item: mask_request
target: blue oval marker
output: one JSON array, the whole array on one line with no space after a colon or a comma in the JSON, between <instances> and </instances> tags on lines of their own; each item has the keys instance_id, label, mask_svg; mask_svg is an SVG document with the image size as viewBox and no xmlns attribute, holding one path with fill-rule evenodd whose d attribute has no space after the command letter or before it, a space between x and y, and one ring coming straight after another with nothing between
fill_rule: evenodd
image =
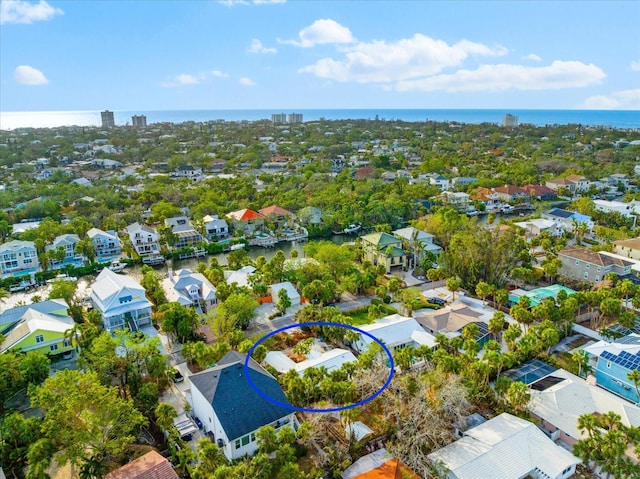
<instances>
[{"instance_id":1,"label":"blue oval marker","mask_svg":"<svg viewBox=\"0 0 640 479\"><path fill-rule=\"evenodd\" d=\"M356 327L350 325L319 321L315 322L299 323L283 327L273 331L266 335L254 344L247 354L244 364L244 375L251 387L263 398L272 403L295 411L321 413L322 412L334 412L358 407L365 404L380 395L389 385L393 377L394 371L394 363L391 351L377 338L371 334ZM298 328L305 326L327 326L340 327L356 331L369 337L380 345L389 358L390 372L386 381L380 389L370 396L360 401L350 405L338 407L320 409L297 407L277 400L266 394L255 385L250 376L248 367L249 361L256 347L270 337L278 333L289 329Z\"/></svg>"}]
</instances>

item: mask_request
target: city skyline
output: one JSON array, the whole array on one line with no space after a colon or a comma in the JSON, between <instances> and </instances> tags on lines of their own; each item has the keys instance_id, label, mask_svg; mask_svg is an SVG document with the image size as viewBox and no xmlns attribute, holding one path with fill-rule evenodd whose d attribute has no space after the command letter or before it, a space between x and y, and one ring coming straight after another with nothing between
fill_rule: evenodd
<instances>
[{"instance_id":1,"label":"city skyline","mask_svg":"<svg viewBox=\"0 0 640 479\"><path fill-rule=\"evenodd\" d=\"M640 34L635 23L640 14L640 2L354 2L300 2L271 0L172 2L87 2L2 0L0 4L0 111L218 109L393 108L640 109Z\"/></svg>"}]
</instances>

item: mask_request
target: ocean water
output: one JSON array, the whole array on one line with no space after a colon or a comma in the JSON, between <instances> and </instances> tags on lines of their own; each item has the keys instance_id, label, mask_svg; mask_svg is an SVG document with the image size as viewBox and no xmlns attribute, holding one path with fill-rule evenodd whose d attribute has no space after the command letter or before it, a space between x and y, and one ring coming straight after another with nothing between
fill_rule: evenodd
<instances>
[{"instance_id":1,"label":"ocean water","mask_svg":"<svg viewBox=\"0 0 640 479\"><path fill-rule=\"evenodd\" d=\"M188 121L202 122L222 120L229 121L254 121L270 119L273 113L302 113L304 123L322 119L333 120L360 119L399 120L413 122L438 121L466 123L472 124L487 123L500 124L503 116L507 113L517 116L521 124L531 124L539 126L551 125L580 124L586 126L605 126L624 129L640 129L640 110L549 110L485 109L323 109L261 110L149 110L113 111L116 125L130 125L132 115L146 115L148 124L161 122L180 123ZM101 122L100 111L42 111L40 112L0 112L0 130L11 130L25 127L46 128L61 126L99 126Z\"/></svg>"}]
</instances>

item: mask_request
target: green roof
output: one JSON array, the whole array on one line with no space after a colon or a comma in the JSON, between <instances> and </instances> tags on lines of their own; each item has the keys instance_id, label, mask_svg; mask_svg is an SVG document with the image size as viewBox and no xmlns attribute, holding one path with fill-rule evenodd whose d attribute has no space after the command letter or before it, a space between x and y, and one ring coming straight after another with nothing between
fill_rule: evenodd
<instances>
[{"instance_id":1,"label":"green roof","mask_svg":"<svg viewBox=\"0 0 640 479\"><path fill-rule=\"evenodd\" d=\"M401 240L387 233L382 232L378 232L362 236L362 240L375 245L379 248L390 246L394 246L399 244L403 244Z\"/></svg>"}]
</instances>

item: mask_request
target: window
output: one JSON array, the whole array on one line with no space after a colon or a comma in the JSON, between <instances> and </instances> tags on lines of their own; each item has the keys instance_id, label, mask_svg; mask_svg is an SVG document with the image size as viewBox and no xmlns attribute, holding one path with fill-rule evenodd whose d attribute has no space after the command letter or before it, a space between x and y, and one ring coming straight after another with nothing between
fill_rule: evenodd
<instances>
[{"instance_id":1,"label":"window","mask_svg":"<svg viewBox=\"0 0 640 479\"><path fill-rule=\"evenodd\" d=\"M256 439L255 434L256 433L251 433L251 442L255 442Z\"/></svg>"},{"instance_id":2,"label":"window","mask_svg":"<svg viewBox=\"0 0 640 479\"><path fill-rule=\"evenodd\" d=\"M245 446L249 444L250 439L249 435L242 437L242 446Z\"/></svg>"},{"instance_id":3,"label":"window","mask_svg":"<svg viewBox=\"0 0 640 479\"><path fill-rule=\"evenodd\" d=\"M576 260L575 263L577 265L579 265L579 260Z\"/></svg>"},{"instance_id":4,"label":"window","mask_svg":"<svg viewBox=\"0 0 640 479\"><path fill-rule=\"evenodd\" d=\"M35 337L36 343L40 343L44 342L44 338L43 335L38 335Z\"/></svg>"},{"instance_id":5,"label":"window","mask_svg":"<svg viewBox=\"0 0 640 479\"><path fill-rule=\"evenodd\" d=\"M50 345L50 351L56 351L58 348L58 344L54 344Z\"/></svg>"},{"instance_id":6,"label":"window","mask_svg":"<svg viewBox=\"0 0 640 479\"><path fill-rule=\"evenodd\" d=\"M611 366L611 362L609 361L607 361L607 366L605 367L610 368Z\"/></svg>"},{"instance_id":7,"label":"window","mask_svg":"<svg viewBox=\"0 0 640 479\"><path fill-rule=\"evenodd\" d=\"M590 268L590 264L586 263L588 264L585 264L585 269L589 269Z\"/></svg>"},{"instance_id":8,"label":"window","mask_svg":"<svg viewBox=\"0 0 640 479\"><path fill-rule=\"evenodd\" d=\"M584 275L584 279L588 279L588 272L585 272Z\"/></svg>"},{"instance_id":9,"label":"window","mask_svg":"<svg viewBox=\"0 0 640 479\"><path fill-rule=\"evenodd\" d=\"M235 441L235 449L239 449L240 447L240 439L239 439Z\"/></svg>"},{"instance_id":10,"label":"window","mask_svg":"<svg viewBox=\"0 0 640 479\"><path fill-rule=\"evenodd\" d=\"M64 339L63 343L63 347L69 347L71 345L71 341L68 339Z\"/></svg>"},{"instance_id":11,"label":"window","mask_svg":"<svg viewBox=\"0 0 640 479\"><path fill-rule=\"evenodd\" d=\"M601 267L597 267L597 272L600 272L601 271Z\"/></svg>"},{"instance_id":12,"label":"window","mask_svg":"<svg viewBox=\"0 0 640 479\"><path fill-rule=\"evenodd\" d=\"M599 281L600 279L599 275L598 277L597 275L595 278L595 281Z\"/></svg>"}]
</instances>

